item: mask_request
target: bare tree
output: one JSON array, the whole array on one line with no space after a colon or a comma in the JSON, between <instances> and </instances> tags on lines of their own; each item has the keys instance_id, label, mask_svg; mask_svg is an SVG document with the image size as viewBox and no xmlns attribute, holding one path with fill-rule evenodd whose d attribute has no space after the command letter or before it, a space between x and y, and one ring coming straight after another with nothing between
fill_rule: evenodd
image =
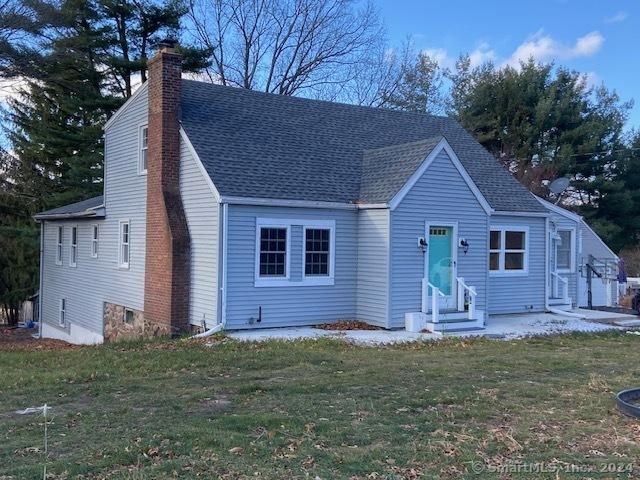
<instances>
[{"instance_id":1,"label":"bare tree","mask_svg":"<svg viewBox=\"0 0 640 480\"><path fill-rule=\"evenodd\" d=\"M287 95L304 93L312 96L322 92L335 92L341 90L332 88L354 80L371 59L383 40L383 31L376 11L369 3L359 8L353 0L190 0L189 13L190 32L200 44L211 52L211 66L206 73L212 82Z\"/></svg>"}]
</instances>

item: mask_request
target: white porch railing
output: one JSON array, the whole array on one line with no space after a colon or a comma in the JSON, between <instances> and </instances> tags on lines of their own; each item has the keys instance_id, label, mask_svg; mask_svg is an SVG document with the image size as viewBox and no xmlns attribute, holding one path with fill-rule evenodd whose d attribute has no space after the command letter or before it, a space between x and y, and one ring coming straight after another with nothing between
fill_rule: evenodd
<instances>
[{"instance_id":1,"label":"white porch railing","mask_svg":"<svg viewBox=\"0 0 640 480\"><path fill-rule=\"evenodd\" d=\"M439 319L440 303L440 298L448 298L440 289L423 278L422 283L422 301L421 309L422 313L431 313L433 323L438 323ZM468 319L476 319L476 301L477 293L475 287L467 285L462 277L456 277L457 289L457 311L465 312L465 293L468 292Z\"/></svg>"},{"instance_id":2,"label":"white porch railing","mask_svg":"<svg viewBox=\"0 0 640 480\"><path fill-rule=\"evenodd\" d=\"M552 293L554 298L562 298L565 303L569 303L569 296L568 289L569 291L568 279L563 277L556 271L550 271L553 278L553 291ZM560 286L562 283L562 292L560 292Z\"/></svg>"},{"instance_id":3,"label":"white porch railing","mask_svg":"<svg viewBox=\"0 0 640 480\"><path fill-rule=\"evenodd\" d=\"M477 293L475 287L466 284L463 277L457 277L457 301L458 311L465 311L465 292L468 292L468 298L469 302L468 307L468 319L476 319L476 301Z\"/></svg>"},{"instance_id":4,"label":"white porch railing","mask_svg":"<svg viewBox=\"0 0 640 480\"><path fill-rule=\"evenodd\" d=\"M422 313L428 313L429 309L429 303L428 299L429 295L429 288L432 292L431 299L431 307L432 321L436 324L439 320L439 311L440 307L439 300L440 297L446 298L446 295L441 292L439 288L427 281L427 279L423 278L422 283Z\"/></svg>"}]
</instances>

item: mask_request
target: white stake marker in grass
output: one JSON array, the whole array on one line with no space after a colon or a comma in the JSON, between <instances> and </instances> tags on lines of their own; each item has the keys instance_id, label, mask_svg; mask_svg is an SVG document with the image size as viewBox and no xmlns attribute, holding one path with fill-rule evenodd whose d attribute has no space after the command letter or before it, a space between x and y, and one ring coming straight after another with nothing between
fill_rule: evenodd
<instances>
[{"instance_id":1,"label":"white stake marker in grass","mask_svg":"<svg viewBox=\"0 0 640 480\"><path fill-rule=\"evenodd\" d=\"M48 433L47 429L48 425L47 412L53 408L49 407L46 403L42 407L29 407L23 410L16 411L17 414L23 415L37 413L42 412L44 419L44 455L43 476L43 480L46 480L47 474L48 445Z\"/></svg>"}]
</instances>

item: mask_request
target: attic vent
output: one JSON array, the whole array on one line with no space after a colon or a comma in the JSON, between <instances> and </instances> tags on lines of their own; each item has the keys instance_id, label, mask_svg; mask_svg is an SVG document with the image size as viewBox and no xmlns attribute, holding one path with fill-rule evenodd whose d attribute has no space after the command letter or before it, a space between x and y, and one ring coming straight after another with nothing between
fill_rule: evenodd
<instances>
[{"instance_id":1,"label":"attic vent","mask_svg":"<svg viewBox=\"0 0 640 480\"><path fill-rule=\"evenodd\" d=\"M439 228L431 227L429 232L431 236L446 236L447 234L447 230L443 228Z\"/></svg>"}]
</instances>

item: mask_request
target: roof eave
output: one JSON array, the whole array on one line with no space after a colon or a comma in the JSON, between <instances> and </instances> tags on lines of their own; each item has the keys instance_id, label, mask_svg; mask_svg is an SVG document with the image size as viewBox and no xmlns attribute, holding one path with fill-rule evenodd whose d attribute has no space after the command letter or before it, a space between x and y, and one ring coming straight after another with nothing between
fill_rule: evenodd
<instances>
[{"instance_id":1,"label":"roof eave","mask_svg":"<svg viewBox=\"0 0 640 480\"><path fill-rule=\"evenodd\" d=\"M50 220L80 219L100 219L105 218L106 214L106 210L103 206L99 206L88 209L81 212L68 213L50 214L37 214L32 217L37 221Z\"/></svg>"}]
</instances>

